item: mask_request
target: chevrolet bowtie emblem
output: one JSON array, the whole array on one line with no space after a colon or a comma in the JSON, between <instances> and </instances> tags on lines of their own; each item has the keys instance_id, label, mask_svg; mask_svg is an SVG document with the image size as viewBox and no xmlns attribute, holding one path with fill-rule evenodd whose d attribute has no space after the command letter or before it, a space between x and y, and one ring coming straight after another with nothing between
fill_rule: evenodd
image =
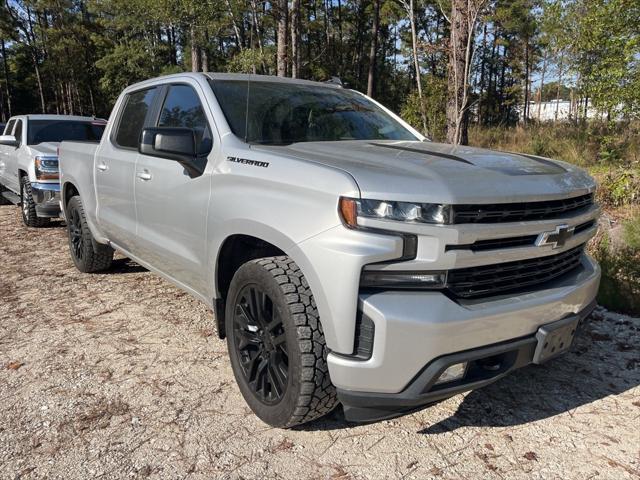
<instances>
[{"instance_id":1,"label":"chevrolet bowtie emblem","mask_svg":"<svg viewBox=\"0 0 640 480\"><path fill-rule=\"evenodd\" d=\"M575 227L570 227L565 224L556 227L555 231L551 232L543 232L538 237L535 244L538 246L552 245L552 249L562 248L568 240L573 237L574 233Z\"/></svg>"}]
</instances>

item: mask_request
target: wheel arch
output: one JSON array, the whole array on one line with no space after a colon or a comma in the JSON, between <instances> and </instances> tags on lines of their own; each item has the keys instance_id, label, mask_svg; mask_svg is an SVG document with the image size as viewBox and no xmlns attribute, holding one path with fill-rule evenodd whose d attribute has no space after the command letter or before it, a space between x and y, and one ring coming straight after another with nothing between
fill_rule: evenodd
<instances>
[{"instance_id":1,"label":"wheel arch","mask_svg":"<svg viewBox=\"0 0 640 480\"><path fill-rule=\"evenodd\" d=\"M214 308L219 338L226 338L225 325L225 303L230 284L235 272L245 263L251 260L270 256L287 255L283 249L268 241L253 235L236 233L226 237L219 248L215 268L215 282L216 298L214 302Z\"/></svg>"}]
</instances>

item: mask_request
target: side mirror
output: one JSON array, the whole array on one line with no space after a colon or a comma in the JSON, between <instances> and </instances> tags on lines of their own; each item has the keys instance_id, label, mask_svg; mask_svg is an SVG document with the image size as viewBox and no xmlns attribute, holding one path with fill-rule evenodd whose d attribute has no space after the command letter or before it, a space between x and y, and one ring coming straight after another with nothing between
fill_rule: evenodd
<instances>
[{"instance_id":1,"label":"side mirror","mask_svg":"<svg viewBox=\"0 0 640 480\"><path fill-rule=\"evenodd\" d=\"M19 146L19 144L16 138L12 135L0 135L0 145L11 146L15 147Z\"/></svg>"},{"instance_id":2,"label":"side mirror","mask_svg":"<svg viewBox=\"0 0 640 480\"><path fill-rule=\"evenodd\" d=\"M161 127L154 128L146 128L142 131L138 150L140 154L163 158L176 161L182 165L187 171L191 177L200 176L203 172L202 168L197 161L198 158L195 133L193 129L185 128Z\"/></svg>"}]
</instances>

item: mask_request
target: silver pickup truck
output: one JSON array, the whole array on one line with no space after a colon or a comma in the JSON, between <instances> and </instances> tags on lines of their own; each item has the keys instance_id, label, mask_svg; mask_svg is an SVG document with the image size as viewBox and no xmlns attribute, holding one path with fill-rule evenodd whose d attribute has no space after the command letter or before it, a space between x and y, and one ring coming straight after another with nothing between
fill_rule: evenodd
<instances>
[{"instance_id":1,"label":"silver pickup truck","mask_svg":"<svg viewBox=\"0 0 640 480\"><path fill-rule=\"evenodd\" d=\"M66 142L60 145L61 201L66 216L71 257L82 273L108 269L115 249L164 277L212 307L221 337L227 339L231 363L240 391L253 411L270 426L287 427L317 419L341 403L348 420L365 421L389 418L497 380L518 367L545 362L568 350L579 324L592 310L600 279L599 267L585 252L585 244L596 232L599 209L594 200L595 181L575 166L540 157L432 143L390 111L361 93L330 84L270 77L221 74L179 74L146 81L127 88L118 99L100 145Z\"/></svg>"},{"instance_id":2,"label":"silver pickup truck","mask_svg":"<svg viewBox=\"0 0 640 480\"><path fill-rule=\"evenodd\" d=\"M10 118L0 138L0 201L20 204L22 208L22 215L25 225L32 227L41 227L60 214L60 186L58 176L58 163L57 148L61 140L99 141L105 128L106 122L92 117L85 117L61 115L21 115Z\"/></svg>"}]
</instances>

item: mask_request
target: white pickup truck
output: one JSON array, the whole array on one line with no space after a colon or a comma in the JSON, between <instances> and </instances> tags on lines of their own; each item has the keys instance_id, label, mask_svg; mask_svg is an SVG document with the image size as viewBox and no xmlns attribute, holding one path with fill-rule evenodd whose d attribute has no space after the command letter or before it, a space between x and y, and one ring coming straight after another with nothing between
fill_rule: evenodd
<instances>
[{"instance_id":1,"label":"white pickup truck","mask_svg":"<svg viewBox=\"0 0 640 480\"><path fill-rule=\"evenodd\" d=\"M96 142L100 140L106 124L104 120L87 117L56 115L21 115L10 118L0 138L0 201L21 204L23 220L26 226L39 227L46 225L51 218L58 217L60 212L59 201L60 186L58 176L58 163L57 148L61 140L91 141Z\"/></svg>"},{"instance_id":2,"label":"white pickup truck","mask_svg":"<svg viewBox=\"0 0 640 480\"><path fill-rule=\"evenodd\" d=\"M227 338L231 364L242 395L255 413L271 426L286 427L312 420L342 404L348 420L367 421L392 417L458 393L493 382L515 369L533 363L540 364L568 350L579 324L593 308L601 270L583 249L596 230L599 209L594 201L595 181L577 167L548 159L430 142L390 111L364 95L337 85L261 76L186 73L149 80L127 88L118 99L100 145L64 141L60 147L61 200L67 220L71 258L83 273L109 268L115 248L213 307L220 337Z\"/></svg>"}]
</instances>

